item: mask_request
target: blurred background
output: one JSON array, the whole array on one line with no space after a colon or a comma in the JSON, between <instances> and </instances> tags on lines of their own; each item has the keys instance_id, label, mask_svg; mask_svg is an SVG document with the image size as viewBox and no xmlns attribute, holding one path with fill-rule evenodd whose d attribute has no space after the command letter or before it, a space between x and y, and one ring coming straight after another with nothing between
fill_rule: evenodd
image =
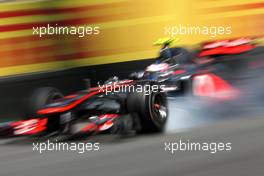
<instances>
[{"instance_id":1,"label":"blurred background","mask_svg":"<svg viewBox=\"0 0 264 176\"><path fill-rule=\"evenodd\" d=\"M209 35L181 35L175 36L180 38L179 45L193 45L203 41L222 38L231 38L243 36L256 36L263 35L263 31L264 23L263 18L264 14L263 11L264 3L258 0L203 0L199 1L193 0L180 1L170 0L161 1L143 0L78 0L74 1L68 0L18 1L2 1L0 5L0 68L1 66L0 76L6 76L36 72L95 65L147 59L156 57L157 49L151 45L156 39L165 35L165 28L171 26L185 25L196 26L216 26L231 27L231 34L221 35L217 35L214 39ZM73 35L48 35L40 38L38 35L32 35L34 27L48 26L46 24L64 26L100 26L100 35L92 35L81 38Z\"/></svg>"},{"instance_id":2,"label":"blurred background","mask_svg":"<svg viewBox=\"0 0 264 176\"><path fill-rule=\"evenodd\" d=\"M179 40L177 45L191 48L202 42L228 38L264 36L264 2L260 0L167 0L160 1L146 0L0 0L0 123L24 118L28 99L34 89L44 86L50 86L58 88L65 94L85 88L83 79L90 78L93 85L114 75L124 78L131 72L143 69L152 62L157 55L159 48L152 46L153 42L161 37L168 36L166 29L177 26L201 26L211 27L215 26L230 27L232 33L213 36L207 35L175 35ZM253 175L260 176L264 174L262 166L264 161L263 150L264 145L263 134L263 70L247 82L240 84L242 89L247 91L246 96L237 101L220 104L182 97L169 100L170 117L165 134L156 136L144 136L112 143L108 143L103 140L103 150L98 153L86 153L82 155L64 152L48 153L41 156L37 153L33 153L31 147L22 145L16 141L0 141L0 175L51 175L55 173L59 175L115 175L160 175L165 173L169 175L212 176L222 175L243 176ZM177 141L181 139L202 142L232 142L232 152L213 155L198 151L178 153L174 156L164 152L163 143ZM100 30L100 35L88 35L81 37L74 35L46 35L41 37L33 34L33 28L48 26L98 26ZM254 66L263 68L263 47L261 52L254 53L261 61Z\"/></svg>"}]
</instances>

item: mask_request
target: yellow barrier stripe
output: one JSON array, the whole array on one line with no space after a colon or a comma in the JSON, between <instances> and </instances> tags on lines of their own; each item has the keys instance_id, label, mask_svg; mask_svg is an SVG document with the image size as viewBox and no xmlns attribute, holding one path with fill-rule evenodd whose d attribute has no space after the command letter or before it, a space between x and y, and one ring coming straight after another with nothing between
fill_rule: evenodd
<instances>
[{"instance_id":1,"label":"yellow barrier stripe","mask_svg":"<svg viewBox=\"0 0 264 176\"><path fill-rule=\"evenodd\" d=\"M30 52L27 54L31 55L30 58L35 60L37 63L38 59L34 58L36 57L36 55L41 56L41 58L54 57L54 59L56 55L66 55L75 54L77 53L76 49L72 48L64 47L65 48L60 48L60 49L55 51L55 50L43 52L36 53L32 52L32 53ZM51 45L45 45L41 46L37 46L40 47L50 46L52 47ZM32 46L30 48L30 46L27 48L24 49L28 49L32 48ZM13 48L10 48L10 50L13 50ZM0 67L0 71L1 73L1 69ZM8 61L8 58L4 58L7 59ZM35 47L33 47L33 48L37 48ZM71 58L74 59L76 58ZM14 56L13 57L14 59Z\"/></svg>"},{"instance_id":2,"label":"yellow barrier stripe","mask_svg":"<svg viewBox=\"0 0 264 176\"><path fill-rule=\"evenodd\" d=\"M101 27L103 29L107 29L126 26L131 26L143 24L153 23L157 23L167 21L174 20L176 16L170 15L160 15L162 16L157 16L141 18L134 19L128 20L121 20L110 22L100 23L96 24Z\"/></svg>"},{"instance_id":3,"label":"yellow barrier stripe","mask_svg":"<svg viewBox=\"0 0 264 176\"><path fill-rule=\"evenodd\" d=\"M95 11L77 12L68 13L58 14L40 15L36 15L17 17L12 17L0 19L1 23L1 25L10 25L14 24L31 23L38 23L45 22L50 23L56 21L69 20L79 18L99 17L101 16L110 15L108 16L120 14L128 11L126 10L128 9L120 8L113 8L111 9L99 9Z\"/></svg>"},{"instance_id":4,"label":"yellow barrier stripe","mask_svg":"<svg viewBox=\"0 0 264 176\"><path fill-rule=\"evenodd\" d=\"M195 7L200 7L200 9L209 8L225 7L226 5L226 7L231 6L235 6L249 4L260 3L264 1L258 0L231 0L233 1L227 0L215 0L213 1L196 2L197 6Z\"/></svg>"},{"instance_id":5,"label":"yellow barrier stripe","mask_svg":"<svg viewBox=\"0 0 264 176\"><path fill-rule=\"evenodd\" d=\"M0 53L2 51L14 51L14 49L30 49L35 47L48 46L49 46L55 43L55 41L51 39L47 39L43 40L33 40L28 42L22 43L14 43L13 41L11 46L10 43L5 44L1 45L0 49Z\"/></svg>"},{"instance_id":6,"label":"yellow barrier stripe","mask_svg":"<svg viewBox=\"0 0 264 176\"><path fill-rule=\"evenodd\" d=\"M25 65L0 68L0 76L8 76L22 74L38 72L47 71L51 71L61 69L65 69L74 68L82 66L88 66L105 64L112 63L116 63L130 61L142 60L153 57L156 50L151 50L147 51L130 53L127 53L115 55L107 56L94 57L82 59L74 60L60 61L44 63ZM138 58L138 56L140 56L145 59L142 59Z\"/></svg>"},{"instance_id":7,"label":"yellow barrier stripe","mask_svg":"<svg viewBox=\"0 0 264 176\"><path fill-rule=\"evenodd\" d=\"M27 30L23 30L8 32L0 32L0 39L4 39L13 38L27 36L33 35L33 30L31 29Z\"/></svg>"},{"instance_id":8,"label":"yellow barrier stripe","mask_svg":"<svg viewBox=\"0 0 264 176\"><path fill-rule=\"evenodd\" d=\"M235 17L239 17L243 18L243 16L258 15L264 14L264 10L262 9L257 9L255 10L243 10L228 12L222 12L212 13L211 15L205 14L201 15L200 14L201 18L208 19L215 19L226 18Z\"/></svg>"},{"instance_id":9,"label":"yellow barrier stripe","mask_svg":"<svg viewBox=\"0 0 264 176\"><path fill-rule=\"evenodd\" d=\"M132 0L60 0L62 1L58 1L58 4L64 7L75 7L76 5L77 4L82 6L83 5L93 5L108 4L117 3L128 2Z\"/></svg>"},{"instance_id":10,"label":"yellow barrier stripe","mask_svg":"<svg viewBox=\"0 0 264 176\"><path fill-rule=\"evenodd\" d=\"M164 15L160 16L157 16L141 18L136 19L122 20L107 22L103 23L91 24L86 24L89 25L96 25L100 27L101 29L105 29L116 28L124 26L130 26L142 24L153 23L157 23L167 21L174 20L176 16L168 15ZM8 32L1 32L0 35L0 39L4 39L9 38L27 36L32 35L33 31L34 30L28 29L30 30L23 30Z\"/></svg>"},{"instance_id":11,"label":"yellow barrier stripe","mask_svg":"<svg viewBox=\"0 0 264 176\"><path fill-rule=\"evenodd\" d=\"M32 2L10 3L6 3L0 4L0 12L18 10L37 9L46 9L55 8L59 6L66 7L77 7L87 5L93 5L108 4L122 2L126 2L127 0L85 0L49 0L47 1L38 1Z\"/></svg>"}]
</instances>

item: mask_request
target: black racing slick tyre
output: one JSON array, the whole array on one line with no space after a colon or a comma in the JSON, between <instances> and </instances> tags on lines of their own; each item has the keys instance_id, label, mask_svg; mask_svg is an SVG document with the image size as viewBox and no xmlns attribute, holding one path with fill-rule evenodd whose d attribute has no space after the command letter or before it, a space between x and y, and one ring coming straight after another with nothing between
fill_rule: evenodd
<instances>
[{"instance_id":1,"label":"black racing slick tyre","mask_svg":"<svg viewBox=\"0 0 264 176\"><path fill-rule=\"evenodd\" d=\"M63 97L63 95L58 89L51 87L42 87L40 88L39 88L34 91L29 99L28 108L28 117L32 116L34 117L39 109L43 108L46 105L54 102L54 101Z\"/></svg>"},{"instance_id":2,"label":"black racing slick tyre","mask_svg":"<svg viewBox=\"0 0 264 176\"><path fill-rule=\"evenodd\" d=\"M140 120L141 132L145 133L162 132L164 129L168 116L168 111L167 98L165 93L160 91L154 91L146 92L142 91L144 92L133 92L128 95L127 102L127 108L129 113L138 115L138 116Z\"/></svg>"}]
</instances>

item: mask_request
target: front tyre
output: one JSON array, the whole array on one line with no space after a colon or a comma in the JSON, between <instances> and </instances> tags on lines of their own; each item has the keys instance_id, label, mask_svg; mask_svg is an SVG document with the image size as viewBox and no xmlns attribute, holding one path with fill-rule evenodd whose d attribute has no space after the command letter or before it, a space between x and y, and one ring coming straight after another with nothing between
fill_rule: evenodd
<instances>
[{"instance_id":1,"label":"front tyre","mask_svg":"<svg viewBox=\"0 0 264 176\"><path fill-rule=\"evenodd\" d=\"M63 95L58 89L51 87L43 87L39 88L34 91L29 99L27 115L29 117L34 117L38 114L35 113L40 109L51 103L55 102L58 98L59 99L63 97Z\"/></svg>"},{"instance_id":2,"label":"front tyre","mask_svg":"<svg viewBox=\"0 0 264 176\"><path fill-rule=\"evenodd\" d=\"M30 97L28 101L28 107L26 117L29 118L33 118L38 117L37 111L43 108L47 105L51 103L53 103L57 100L61 98L63 98L63 94L57 89L52 87L42 87L35 90ZM47 133L51 133L56 131L61 128L59 115L58 117L57 113L46 117L47 118L48 118L47 130L46 131Z\"/></svg>"},{"instance_id":3,"label":"front tyre","mask_svg":"<svg viewBox=\"0 0 264 176\"><path fill-rule=\"evenodd\" d=\"M151 91L149 92L134 92L129 94L127 100L127 107L129 112L132 113L136 113L138 116L140 120L141 130L141 132L147 133L156 132L162 132L164 129L168 116L168 107L166 95L165 93L160 91L156 92Z\"/></svg>"}]
</instances>

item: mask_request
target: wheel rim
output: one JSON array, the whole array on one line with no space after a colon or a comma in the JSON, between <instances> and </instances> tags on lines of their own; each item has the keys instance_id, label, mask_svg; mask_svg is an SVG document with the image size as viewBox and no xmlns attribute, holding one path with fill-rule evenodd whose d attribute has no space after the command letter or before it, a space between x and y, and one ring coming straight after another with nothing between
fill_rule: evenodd
<instances>
[{"instance_id":1,"label":"wheel rim","mask_svg":"<svg viewBox=\"0 0 264 176\"><path fill-rule=\"evenodd\" d=\"M156 125L160 126L166 121L168 114L167 102L163 95L159 93L160 94L154 94L151 101L151 116L153 120Z\"/></svg>"}]
</instances>

